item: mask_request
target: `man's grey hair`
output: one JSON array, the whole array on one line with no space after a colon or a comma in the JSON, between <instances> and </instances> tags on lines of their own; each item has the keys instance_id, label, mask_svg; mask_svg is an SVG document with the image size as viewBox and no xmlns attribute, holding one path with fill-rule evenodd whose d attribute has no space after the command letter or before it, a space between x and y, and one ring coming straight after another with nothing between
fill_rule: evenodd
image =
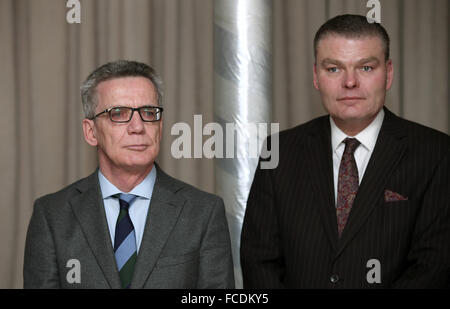
<instances>
[{"instance_id":1,"label":"man's grey hair","mask_svg":"<svg viewBox=\"0 0 450 309\"><path fill-rule=\"evenodd\" d=\"M95 116L95 110L98 104L98 100L96 90L97 85L101 82L117 78L128 77L143 77L149 79L156 88L157 96L158 106L162 106L163 98L163 84L161 79L154 69L146 64L134 61L122 60L111 62L109 62L94 70L81 85L81 97L84 114L86 118L91 119Z\"/></svg>"}]
</instances>

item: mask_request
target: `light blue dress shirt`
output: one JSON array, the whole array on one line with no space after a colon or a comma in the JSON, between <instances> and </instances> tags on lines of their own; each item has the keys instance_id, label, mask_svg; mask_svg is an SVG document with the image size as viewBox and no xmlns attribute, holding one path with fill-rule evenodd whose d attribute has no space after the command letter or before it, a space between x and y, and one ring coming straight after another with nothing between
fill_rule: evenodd
<instances>
[{"instance_id":1,"label":"light blue dress shirt","mask_svg":"<svg viewBox=\"0 0 450 309\"><path fill-rule=\"evenodd\" d=\"M111 183L99 170L98 174L104 205L107 221L112 243L114 248L114 243L116 222L120 211L119 199L112 196L121 193L133 194L138 196L130 206L129 210L129 214L134 227L137 245L137 250L139 253L140 246L143 236L147 215L149 208L155 182L156 178L156 169L154 165L151 171L142 182L135 187L129 192L122 192Z\"/></svg>"}]
</instances>

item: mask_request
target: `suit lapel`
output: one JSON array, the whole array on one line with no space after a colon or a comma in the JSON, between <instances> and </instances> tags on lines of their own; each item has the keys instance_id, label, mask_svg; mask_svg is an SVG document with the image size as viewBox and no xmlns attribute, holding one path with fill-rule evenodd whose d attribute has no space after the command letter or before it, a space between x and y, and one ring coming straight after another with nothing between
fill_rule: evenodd
<instances>
[{"instance_id":1,"label":"suit lapel","mask_svg":"<svg viewBox=\"0 0 450 309\"><path fill-rule=\"evenodd\" d=\"M309 137L307 155L307 162L311 162L308 170L311 182L315 190L317 199L317 207L320 212L323 225L327 236L334 250L336 250L337 238L337 226L336 211L334 203L334 191L332 155L331 146L331 131L328 117L322 117L314 128L309 131Z\"/></svg>"},{"instance_id":2,"label":"suit lapel","mask_svg":"<svg viewBox=\"0 0 450 309\"><path fill-rule=\"evenodd\" d=\"M172 231L175 226L186 199L174 193L181 188L181 185L176 183L155 164L157 171L157 175L155 184L146 221L145 229L134 272L134 276L130 288L143 288L147 280L155 266L158 259Z\"/></svg>"},{"instance_id":3,"label":"suit lapel","mask_svg":"<svg viewBox=\"0 0 450 309\"><path fill-rule=\"evenodd\" d=\"M77 186L80 194L72 198L69 202L87 240L88 244L92 251L101 269L111 288L121 288L120 280L116 264L105 213L103 205L103 201L98 180L98 175L96 171Z\"/></svg>"},{"instance_id":4,"label":"suit lapel","mask_svg":"<svg viewBox=\"0 0 450 309\"><path fill-rule=\"evenodd\" d=\"M338 257L344 248L360 229L376 206L384 196L383 192L385 188L385 184L390 175L402 157L406 150L406 144L403 138L406 134L403 129L399 120L395 115L385 108L385 116L374 150L370 159L361 183L346 225L340 240L336 257Z\"/></svg>"}]
</instances>

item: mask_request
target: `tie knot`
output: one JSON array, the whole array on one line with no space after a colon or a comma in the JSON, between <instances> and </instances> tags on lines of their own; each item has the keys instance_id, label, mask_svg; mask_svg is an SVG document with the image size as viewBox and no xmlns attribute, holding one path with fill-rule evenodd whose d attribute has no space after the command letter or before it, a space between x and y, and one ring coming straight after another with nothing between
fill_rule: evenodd
<instances>
[{"instance_id":1,"label":"tie knot","mask_svg":"<svg viewBox=\"0 0 450 309\"><path fill-rule=\"evenodd\" d=\"M347 153L353 154L358 146L360 145L360 142L355 138L347 138L344 140L345 146L346 144L344 152Z\"/></svg>"},{"instance_id":2,"label":"tie knot","mask_svg":"<svg viewBox=\"0 0 450 309\"><path fill-rule=\"evenodd\" d=\"M119 197L119 201L121 208L124 208L128 210L129 206L130 206L137 196L133 194L126 194L122 193L117 197Z\"/></svg>"}]
</instances>

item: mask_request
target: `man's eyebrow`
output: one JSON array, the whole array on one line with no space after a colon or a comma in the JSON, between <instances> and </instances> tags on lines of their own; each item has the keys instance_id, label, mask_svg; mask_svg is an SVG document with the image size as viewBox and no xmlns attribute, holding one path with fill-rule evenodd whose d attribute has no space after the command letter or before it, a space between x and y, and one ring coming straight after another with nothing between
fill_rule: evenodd
<instances>
[{"instance_id":1,"label":"man's eyebrow","mask_svg":"<svg viewBox=\"0 0 450 309\"><path fill-rule=\"evenodd\" d=\"M363 64L370 62L375 62L377 64L380 62L378 58L372 56L372 57L365 58L361 59L357 62L358 65Z\"/></svg>"},{"instance_id":2,"label":"man's eyebrow","mask_svg":"<svg viewBox=\"0 0 450 309\"><path fill-rule=\"evenodd\" d=\"M340 61L335 59L328 58L324 58L321 63L322 67L323 66L330 64L338 65L342 66L344 64Z\"/></svg>"},{"instance_id":3,"label":"man's eyebrow","mask_svg":"<svg viewBox=\"0 0 450 309\"><path fill-rule=\"evenodd\" d=\"M329 58L324 58L321 63L322 66L332 64L340 66L344 66L344 64L340 61L335 59ZM374 62L377 64L380 62L379 59L373 56L372 57L364 58L361 59L356 62L357 65L359 65L370 62Z\"/></svg>"}]
</instances>

